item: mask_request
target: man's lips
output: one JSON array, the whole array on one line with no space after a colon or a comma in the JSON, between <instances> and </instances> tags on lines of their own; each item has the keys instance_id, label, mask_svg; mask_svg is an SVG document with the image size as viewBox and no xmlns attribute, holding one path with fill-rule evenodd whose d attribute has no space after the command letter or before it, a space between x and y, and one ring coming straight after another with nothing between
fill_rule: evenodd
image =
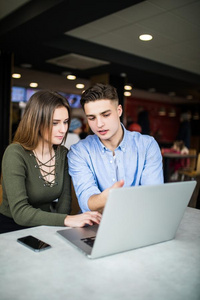
<instances>
[{"instance_id":1,"label":"man's lips","mask_svg":"<svg viewBox=\"0 0 200 300\"><path fill-rule=\"evenodd\" d=\"M109 130L101 130L97 132L101 135L105 135L108 131Z\"/></svg>"}]
</instances>

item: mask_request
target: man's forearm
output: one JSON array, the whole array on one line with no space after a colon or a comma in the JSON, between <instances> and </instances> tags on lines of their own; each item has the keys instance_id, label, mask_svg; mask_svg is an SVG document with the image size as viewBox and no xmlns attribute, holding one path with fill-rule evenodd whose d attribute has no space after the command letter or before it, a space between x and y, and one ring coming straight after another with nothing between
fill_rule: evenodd
<instances>
[{"instance_id":1,"label":"man's forearm","mask_svg":"<svg viewBox=\"0 0 200 300\"><path fill-rule=\"evenodd\" d=\"M103 193L92 195L88 200L88 206L91 211L98 211L102 212L103 209L106 203L107 198L109 190L110 189L107 189L102 192Z\"/></svg>"},{"instance_id":2,"label":"man's forearm","mask_svg":"<svg viewBox=\"0 0 200 300\"><path fill-rule=\"evenodd\" d=\"M88 206L91 211L97 211L102 212L104 208L108 197L109 191L113 188L121 188L124 184L124 180L120 180L114 184L109 188L105 189L104 191L99 194L92 195L88 200Z\"/></svg>"}]
</instances>

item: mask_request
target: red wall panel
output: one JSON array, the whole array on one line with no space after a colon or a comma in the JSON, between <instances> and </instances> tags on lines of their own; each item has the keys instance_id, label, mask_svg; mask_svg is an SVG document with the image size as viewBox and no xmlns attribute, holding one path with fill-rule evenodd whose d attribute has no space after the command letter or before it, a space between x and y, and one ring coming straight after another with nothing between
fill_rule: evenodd
<instances>
[{"instance_id":1,"label":"red wall panel","mask_svg":"<svg viewBox=\"0 0 200 300\"><path fill-rule=\"evenodd\" d=\"M150 100L127 97L125 101L125 120L131 119L135 122L137 122L138 111L142 108L148 111L150 125L151 135L157 138L158 133L159 135L159 142L165 143L170 143L174 141L176 137L180 123L179 119L180 117L180 109L172 104L164 103ZM159 116L159 110L164 108L166 112L166 116ZM168 114L174 109L176 116L172 117Z\"/></svg>"}]
</instances>

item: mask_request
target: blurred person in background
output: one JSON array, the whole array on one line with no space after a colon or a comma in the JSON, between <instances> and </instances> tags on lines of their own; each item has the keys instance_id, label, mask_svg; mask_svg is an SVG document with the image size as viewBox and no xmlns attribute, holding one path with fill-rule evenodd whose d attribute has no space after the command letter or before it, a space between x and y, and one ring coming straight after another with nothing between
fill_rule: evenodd
<instances>
[{"instance_id":1,"label":"blurred person in background","mask_svg":"<svg viewBox=\"0 0 200 300\"><path fill-rule=\"evenodd\" d=\"M67 138L65 144L64 144L67 149L70 149L71 145L76 144L80 139L80 135L82 131L82 125L81 121L77 118L72 118L69 129L69 134L68 132Z\"/></svg>"},{"instance_id":2,"label":"blurred person in background","mask_svg":"<svg viewBox=\"0 0 200 300\"><path fill-rule=\"evenodd\" d=\"M141 134L142 130L141 126L137 123L134 122L128 126L128 130L131 131L133 131L140 132Z\"/></svg>"},{"instance_id":3,"label":"blurred person in background","mask_svg":"<svg viewBox=\"0 0 200 300\"><path fill-rule=\"evenodd\" d=\"M178 141L182 141L185 147L190 148L191 138L191 126L190 122L191 116L190 112L184 112L186 113L182 113L180 117L180 125L176 139Z\"/></svg>"}]
</instances>

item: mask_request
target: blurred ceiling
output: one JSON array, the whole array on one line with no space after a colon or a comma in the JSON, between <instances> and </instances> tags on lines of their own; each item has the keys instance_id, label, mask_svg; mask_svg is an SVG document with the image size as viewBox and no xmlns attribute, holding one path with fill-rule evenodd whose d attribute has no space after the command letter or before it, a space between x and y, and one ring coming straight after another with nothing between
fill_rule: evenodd
<instances>
[{"instance_id":1,"label":"blurred ceiling","mask_svg":"<svg viewBox=\"0 0 200 300\"><path fill-rule=\"evenodd\" d=\"M14 61L15 69L25 73L20 84L28 85L30 70L37 71L37 81L41 80L51 81L42 73L54 75L61 82L60 78L65 81L64 74L74 73L78 78L85 80L86 88L92 76L108 73L114 76L125 76L126 83L131 83L135 90L154 91L159 94L168 95L175 92L174 103L176 98L181 98L183 102L200 104L200 0L159 0L137 1L132 0L108 1L47 0L43 1L37 0L32 1L12 0L0 0L0 50L14 52ZM139 40L139 35L145 33L153 35L153 39L147 43ZM28 64L31 68L27 69Z\"/></svg>"}]
</instances>

